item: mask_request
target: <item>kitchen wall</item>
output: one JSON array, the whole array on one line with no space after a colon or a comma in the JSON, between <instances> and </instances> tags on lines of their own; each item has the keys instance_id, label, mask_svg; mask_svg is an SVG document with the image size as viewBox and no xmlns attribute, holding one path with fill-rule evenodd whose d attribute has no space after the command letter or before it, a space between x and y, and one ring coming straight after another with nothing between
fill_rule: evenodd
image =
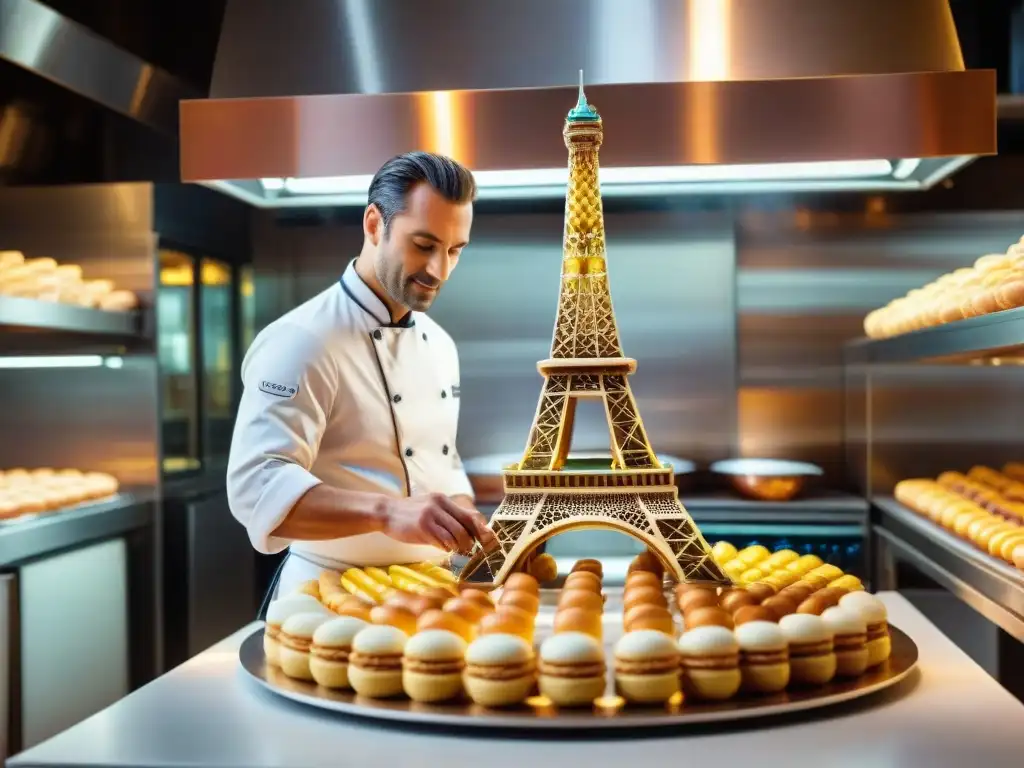
<instances>
[{"instance_id":1,"label":"kitchen wall","mask_svg":"<svg viewBox=\"0 0 1024 768\"><path fill-rule=\"evenodd\" d=\"M746 206L717 213L613 208L606 215L613 297L626 354L640 361L632 383L655 449L704 463L735 454L805 459L825 466L832 487L860 487L871 464L879 481L936 466L956 466L980 456L1012 454L1014 437L1005 416L1018 410L1014 377L987 369L911 369L875 375L873 412L864 407L862 380L843 381L842 344L862 334L862 318L869 310L983 254L1002 251L1024 231L1020 213L888 214L879 199L867 199L861 212L826 213L785 206L768 211ZM464 457L522 450L541 386L534 363L548 354L557 293L562 221L561 211L505 213L478 211L471 245L431 312L459 343L463 392L460 449ZM330 285L360 248L361 232L357 213L313 225L275 222L268 213L256 221L254 244L259 325ZM600 413L584 413L575 444L580 449L599 448L606 438ZM857 446L872 415L876 445L870 460ZM847 433L853 445L843 451Z\"/></svg>"}]
</instances>

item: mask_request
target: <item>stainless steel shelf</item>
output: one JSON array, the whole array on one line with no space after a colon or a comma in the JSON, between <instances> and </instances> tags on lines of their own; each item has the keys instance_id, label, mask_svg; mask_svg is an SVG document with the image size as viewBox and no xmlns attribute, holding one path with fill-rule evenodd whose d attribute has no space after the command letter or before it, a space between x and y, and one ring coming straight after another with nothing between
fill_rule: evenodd
<instances>
[{"instance_id":1,"label":"stainless steel shelf","mask_svg":"<svg viewBox=\"0 0 1024 768\"><path fill-rule=\"evenodd\" d=\"M1024 350L1024 307L958 321L938 327L920 330L885 339L859 339L848 343L845 350L847 363L873 364L921 362L959 363L1003 355Z\"/></svg>"},{"instance_id":2,"label":"stainless steel shelf","mask_svg":"<svg viewBox=\"0 0 1024 768\"><path fill-rule=\"evenodd\" d=\"M1019 640L1024 641L1024 572L990 556L959 537L915 513L891 497L876 497L871 501L879 513L879 523L872 529L885 543L895 558L911 564Z\"/></svg>"},{"instance_id":3,"label":"stainless steel shelf","mask_svg":"<svg viewBox=\"0 0 1024 768\"><path fill-rule=\"evenodd\" d=\"M54 302L0 295L0 331L5 332L13 331L43 333L55 333L72 334L85 337L108 337L129 339L141 336L143 332L141 315L138 311L124 312L107 311Z\"/></svg>"},{"instance_id":4,"label":"stainless steel shelf","mask_svg":"<svg viewBox=\"0 0 1024 768\"><path fill-rule=\"evenodd\" d=\"M149 525L153 519L155 498L151 493L133 492L122 492L110 498L69 508L65 510L24 517L9 521L0 521L0 568L12 566L31 559L91 542L113 537Z\"/></svg>"},{"instance_id":5,"label":"stainless steel shelf","mask_svg":"<svg viewBox=\"0 0 1024 768\"><path fill-rule=\"evenodd\" d=\"M862 524L866 522L870 508L866 499L851 494L828 493L785 501L774 502L749 500L725 493L681 495L683 504L697 522L778 523L817 525L826 524Z\"/></svg>"}]
</instances>

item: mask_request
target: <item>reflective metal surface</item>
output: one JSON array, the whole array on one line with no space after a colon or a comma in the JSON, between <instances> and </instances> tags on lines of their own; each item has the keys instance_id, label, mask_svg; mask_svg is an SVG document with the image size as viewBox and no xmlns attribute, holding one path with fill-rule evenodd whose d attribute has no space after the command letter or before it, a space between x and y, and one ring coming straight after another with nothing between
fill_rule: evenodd
<instances>
[{"instance_id":1,"label":"reflective metal surface","mask_svg":"<svg viewBox=\"0 0 1024 768\"><path fill-rule=\"evenodd\" d=\"M432 0L429 13L408 0L291 0L229 0L224 16L210 96L224 98L551 87L570 84L581 67L592 84L771 79L955 71L965 68L948 0L676 0L517 0L513 3L466 0ZM609 113L606 99L594 99L604 115Z\"/></svg>"},{"instance_id":2,"label":"reflective metal surface","mask_svg":"<svg viewBox=\"0 0 1024 768\"><path fill-rule=\"evenodd\" d=\"M263 631L258 630L244 640L239 650L241 666L251 680L278 695L316 708L358 717L442 727L538 730L564 730L659 727L678 728L775 716L835 705L875 693L898 683L911 673L917 662L918 652L915 643L898 628L891 626L892 655L886 663L858 678L847 680L838 679L824 686L804 689L796 688L770 696L739 696L723 703L708 703L675 701L660 707L630 707L614 696L614 669L608 669L607 705L596 703L593 708L561 711L545 701L504 709L490 709L462 701L439 704L420 704L401 698L391 700L367 699L349 691L331 690L309 683L288 678L279 669L266 665L262 647ZM622 633L613 627L622 620L617 616L605 614L605 653L610 660L614 643ZM537 627L553 613L552 606L542 606Z\"/></svg>"},{"instance_id":3,"label":"reflective metal surface","mask_svg":"<svg viewBox=\"0 0 1024 768\"><path fill-rule=\"evenodd\" d=\"M880 525L873 530L880 539L881 559L880 572L892 574L897 562L905 561L919 569L983 615L1019 640L1024 642L1024 572L979 550L963 539L909 510L891 497L875 497L872 502L881 512ZM878 588L887 589L892 585L882 584Z\"/></svg>"},{"instance_id":4,"label":"reflective metal surface","mask_svg":"<svg viewBox=\"0 0 1024 768\"><path fill-rule=\"evenodd\" d=\"M602 149L602 168L699 164L738 164L991 154L995 152L994 72L972 71L793 80L659 83L588 86L588 97L601 111L609 137ZM576 94L571 87L498 91L453 91L411 94L301 96L288 98L187 101L181 104L181 168L183 181L277 177L372 175L389 156L416 149L451 155L476 171L563 167L564 147L550 139Z\"/></svg>"},{"instance_id":5,"label":"reflective metal surface","mask_svg":"<svg viewBox=\"0 0 1024 768\"><path fill-rule=\"evenodd\" d=\"M668 212L605 212L613 299L625 348L640 362L631 384L655 450L704 463L732 455L736 431L734 273L733 229L727 215ZM559 213L483 214L475 217L472 242L430 312L458 344L461 373L459 453L465 457L522 452L542 381L535 362L548 356L557 298L563 214ZM257 311L261 325L332 284L362 245L362 231L357 221L313 227L276 226L263 216L254 241ZM599 404L582 402L577 409L574 445L579 451L602 450L608 446L607 418Z\"/></svg>"},{"instance_id":6,"label":"reflective metal surface","mask_svg":"<svg viewBox=\"0 0 1024 768\"><path fill-rule=\"evenodd\" d=\"M168 73L123 50L36 0L0 0L0 58L26 69L77 94L170 135L177 134L178 101L198 97L199 92Z\"/></svg>"}]
</instances>

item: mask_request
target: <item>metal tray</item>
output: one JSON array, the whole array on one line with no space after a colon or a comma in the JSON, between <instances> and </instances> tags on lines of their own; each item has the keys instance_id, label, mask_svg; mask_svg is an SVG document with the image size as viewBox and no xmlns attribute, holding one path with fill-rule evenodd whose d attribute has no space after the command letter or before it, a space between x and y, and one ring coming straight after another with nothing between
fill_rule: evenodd
<instances>
[{"instance_id":1,"label":"metal tray","mask_svg":"<svg viewBox=\"0 0 1024 768\"><path fill-rule=\"evenodd\" d=\"M689 726L782 715L839 704L872 694L899 683L912 671L918 661L918 649L914 642L898 628L891 627L892 654L888 662L856 679L833 682L821 687L788 690L772 696L740 696L723 703L675 702L655 707L623 705L615 695L610 670L607 703L602 699L591 709L558 710L539 696L518 707L506 709L488 709L466 701L443 704L421 704L402 698L387 700L363 698L351 691L329 690L312 683L290 679L276 668L266 666L262 645L263 630L257 630L242 642L239 652L240 664L249 678L275 694L312 707L366 718L448 728L534 729L557 730L670 727L676 730Z\"/></svg>"}]
</instances>

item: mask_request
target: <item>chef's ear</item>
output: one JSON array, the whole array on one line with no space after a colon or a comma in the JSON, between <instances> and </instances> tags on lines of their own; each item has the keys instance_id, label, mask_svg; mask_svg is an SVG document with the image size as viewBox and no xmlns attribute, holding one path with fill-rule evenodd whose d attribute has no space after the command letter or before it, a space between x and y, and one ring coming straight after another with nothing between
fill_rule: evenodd
<instances>
[{"instance_id":1,"label":"chef's ear","mask_svg":"<svg viewBox=\"0 0 1024 768\"><path fill-rule=\"evenodd\" d=\"M364 238L368 239L375 247L379 245L385 234L385 227L383 217L380 210L376 204L370 203L364 211L363 224Z\"/></svg>"}]
</instances>

